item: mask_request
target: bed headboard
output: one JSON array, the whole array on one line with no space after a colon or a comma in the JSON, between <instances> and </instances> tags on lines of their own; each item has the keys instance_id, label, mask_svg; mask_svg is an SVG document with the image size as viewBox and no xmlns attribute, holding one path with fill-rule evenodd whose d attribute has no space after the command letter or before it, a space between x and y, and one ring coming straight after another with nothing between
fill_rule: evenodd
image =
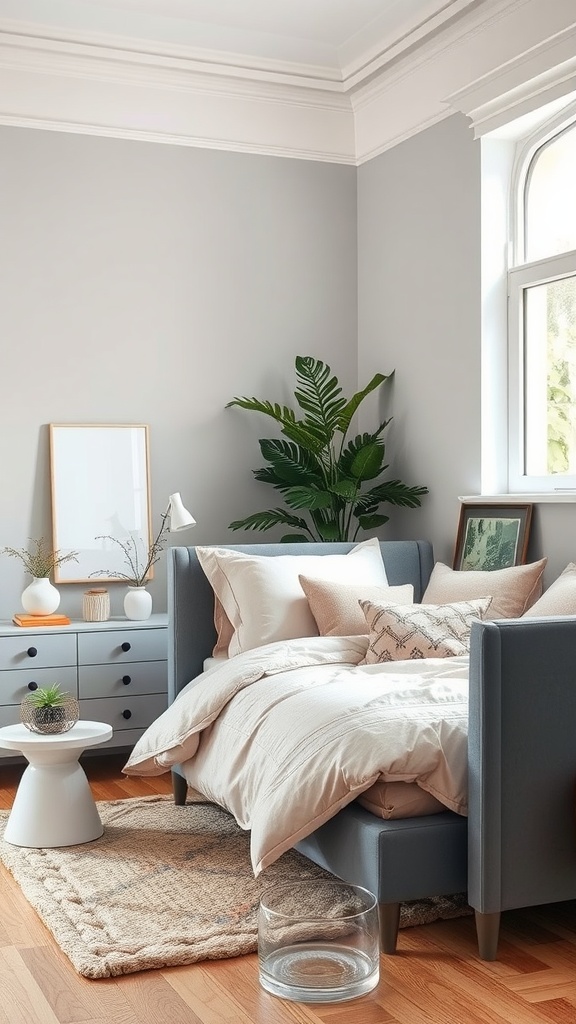
<instances>
[{"instance_id":1,"label":"bed headboard","mask_svg":"<svg viewBox=\"0 0 576 1024\"><path fill-rule=\"evenodd\" d=\"M173 547L168 550L168 694L171 702L182 687L202 672L204 660L211 655L216 638L213 619L214 605L213 591L196 556L195 547ZM414 600L420 602L433 568L433 549L428 541L381 541L381 549L389 584L396 585L411 583L414 587ZM290 554L299 555L345 554L355 547L353 543L314 543L285 544L217 545L235 551L256 555L273 556Z\"/></svg>"}]
</instances>

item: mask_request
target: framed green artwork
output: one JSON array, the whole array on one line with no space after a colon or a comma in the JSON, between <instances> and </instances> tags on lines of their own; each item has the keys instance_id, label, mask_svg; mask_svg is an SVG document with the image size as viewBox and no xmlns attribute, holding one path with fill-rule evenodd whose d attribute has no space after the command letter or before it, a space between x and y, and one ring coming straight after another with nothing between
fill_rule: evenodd
<instances>
[{"instance_id":1,"label":"framed green artwork","mask_svg":"<svg viewBox=\"0 0 576 1024\"><path fill-rule=\"evenodd\" d=\"M525 563L526 560L533 505L529 504L508 504L500 506L493 504L467 504L461 507L453 564L453 568L459 570L495 570Z\"/></svg>"}]
</instances>

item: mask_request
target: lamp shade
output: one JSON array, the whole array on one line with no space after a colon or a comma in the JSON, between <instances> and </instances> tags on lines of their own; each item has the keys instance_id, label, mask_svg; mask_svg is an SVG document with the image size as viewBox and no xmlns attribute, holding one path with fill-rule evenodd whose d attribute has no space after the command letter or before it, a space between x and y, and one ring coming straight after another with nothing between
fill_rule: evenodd
<instances>
[{"instance_id":1,"label":"lamp shade","mask_svg":"<svg viewBox=\"0 0 576 1024\"><path fill-rule=\"evenodd\" d=\"M183 505L180 493L176 492L169 497L170 532L176 532L193 526L197 523L190 513Z\"/></svg>"}]
</instances>

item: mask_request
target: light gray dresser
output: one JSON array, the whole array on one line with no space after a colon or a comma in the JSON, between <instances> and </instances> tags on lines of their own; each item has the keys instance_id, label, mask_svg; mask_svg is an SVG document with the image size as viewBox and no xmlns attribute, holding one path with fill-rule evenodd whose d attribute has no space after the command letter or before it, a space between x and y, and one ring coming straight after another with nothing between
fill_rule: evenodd
<instances>
[{"instance_id":1,"label":"light gray dresser","mask_svg":"<svg viewBox=\"0 0 576 1024\"><path fill-rule=\"evenodd\" d=\"M20 720L20 701L37 687L57 684L80 700L80 719L109 723L115 732L105 748L131 748L147 727L167 706L167 615L154 613L148 620L134 621L121 617L102 622L73 621L69 626L22 628L7 621L0 621L0 726L15 724ZM10 752L0 748L0 758L12 756Z\"/></svg>"}]
</instances>

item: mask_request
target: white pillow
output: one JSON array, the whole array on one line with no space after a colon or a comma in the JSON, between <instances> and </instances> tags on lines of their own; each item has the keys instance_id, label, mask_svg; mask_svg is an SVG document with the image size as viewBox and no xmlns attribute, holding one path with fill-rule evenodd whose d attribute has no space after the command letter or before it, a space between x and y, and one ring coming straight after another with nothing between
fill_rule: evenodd
<instances>
[{"instance_id":1,"label":"white pillow","mask_svg":"<svg viewBox=\"0 0 576 1024\"><path fill-rule=\"evenodd\" d=\"M230 657L264 644L287 639L318 635L317 626L298 578L300 574L339 583L379 585L386 586L388 582L378 539L372 538L357 545L348 554L322 555L253 555L217 547L195 547L197 557L233 629L227 652Z\"/></svg>"}]
</instances>

